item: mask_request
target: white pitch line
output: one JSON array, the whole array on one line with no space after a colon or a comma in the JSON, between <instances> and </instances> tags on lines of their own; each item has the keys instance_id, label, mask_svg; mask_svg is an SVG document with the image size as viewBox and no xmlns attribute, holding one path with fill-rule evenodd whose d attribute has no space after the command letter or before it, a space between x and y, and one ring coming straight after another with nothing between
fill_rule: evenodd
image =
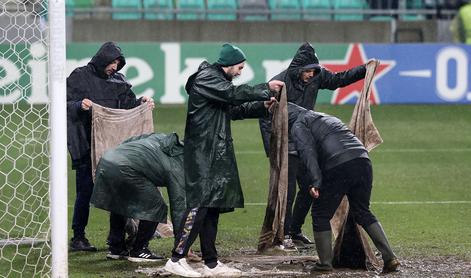
<instances>
[{"instance_id":1,"label":"white pitch line","mask_svg":"<svg viewBox=\"0 0 471 278\"><path fill-rule=\"evenodd\" d=\"M371 202L371 204L386 205L414 205L435 204L471 204L471 201L388 201L384 202ZM245 203L245 205L250 206L266 206L266 203Z\"/></svg>"},{"instance_id":2,"label":"white pitch line","mask_svg":"<svg viewBox=\"0 0 471 278\"><path fill-rule=\"evenodd\" d=\"M418 153L439 152L471 152L471 148L437 148L435 149L376 149L372 152L377 153L383 153L381 152L388 153ZM236 154L264 154L266 153L262 150L250 150L246 151L236 151Z\"/></svg>"}]
</instances>

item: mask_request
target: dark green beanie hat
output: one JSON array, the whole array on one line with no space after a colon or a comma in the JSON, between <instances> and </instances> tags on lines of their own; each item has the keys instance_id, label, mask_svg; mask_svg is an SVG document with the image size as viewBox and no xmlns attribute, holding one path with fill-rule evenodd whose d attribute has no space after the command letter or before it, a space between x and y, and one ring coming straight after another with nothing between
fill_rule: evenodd
<instances>
[{"instance_id":1,"label":"dark green beanie hat","mask_svg":"<svg viewBox=\"0 0 471 278\"><path fill-rule=\"evenodd\" d=\"M220 50L219 58L217 61L217 63L223 66L230 66L238 64L246 60L246 57L244 53L241 49L236 46L232 45L228 43L225 43L222 47L221 52Z\"/></svg>"}]
</instances>

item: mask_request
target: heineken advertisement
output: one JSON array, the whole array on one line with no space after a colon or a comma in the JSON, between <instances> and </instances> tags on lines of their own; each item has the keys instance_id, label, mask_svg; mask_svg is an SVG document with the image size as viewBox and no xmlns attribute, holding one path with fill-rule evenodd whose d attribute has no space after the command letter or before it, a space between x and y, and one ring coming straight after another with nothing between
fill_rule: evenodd
<instances>
[{"instance_id":1,"label":"heineken advertisement","mask_svg":"<svg viewBox=\"0 0 471 278\"><path fill-rule=\"evenodd\" d=\"M471 46L454 44L313 44L323 67L335 72L343 71L355 66L366 63L369 59L375 58L381 61L373 82L371 99L374 104L403 103L471 103L471 93L469 73L471 54ZM221 43L119 43L128 62L122 71L133 86L133 91L139 96L145 95L153 97L156 102L180 104L185 102L187 97L184 88L187 78L196 71L203 59L213 63L217 58ZM16 45L14 53L9 45L0 45L0 103L11 103L23 99L32 104L46 103L48 99L47 92L47 50L43 45L33 44L28 48ZM237 45L242 48L247 56L247 63L242 75L233 82L236 84L247 83L252 85L266 81L287 67L300 44L241 44ZM102 43L72 43L67 46L67 75L76 67L86 65ZM324 90L319 93L318 102L335 104L354 103L363 85L361 81L335 91Z\"/></svg>"}]
</instances>

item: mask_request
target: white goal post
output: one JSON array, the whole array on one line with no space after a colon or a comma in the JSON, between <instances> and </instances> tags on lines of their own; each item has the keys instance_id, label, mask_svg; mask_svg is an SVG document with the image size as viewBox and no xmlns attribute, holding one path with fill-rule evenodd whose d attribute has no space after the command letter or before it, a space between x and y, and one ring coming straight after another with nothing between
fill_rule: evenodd
<instances>
[{"instance_id":1,"label":"white goal post","mask_svg":"<svg viewBox=\"0 0 471 278\"><path fill-rule=\"evenodd\" d=\"M49 86L50 106L49 121L51 128L50 153L50 181L51 233L52 255L52 277L67 277L68 273L67 222L67 141L66 106L66 46L65 23L65 4L64 0L49 0Z\"/></svg>"},{"instance_id":2,"label":"white goal post","mask_svg":"<svg viewBox=\"0 0 471 278\"><path fill-rule=\"evenodd\" d=\"M0 0L0 212L0 277L68 277L67 170L66 107L66 75L65 0Z\"/></svg>"}]
</instances>

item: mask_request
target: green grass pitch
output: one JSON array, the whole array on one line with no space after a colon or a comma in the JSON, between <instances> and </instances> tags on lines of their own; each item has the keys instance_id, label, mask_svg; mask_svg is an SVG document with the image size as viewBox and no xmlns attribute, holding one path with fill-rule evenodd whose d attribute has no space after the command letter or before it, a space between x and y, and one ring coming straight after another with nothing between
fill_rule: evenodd
<instances>
[{"instance_id":1,"label":"green grass pitch","mask_svg":"<svg viewBox=\"0 0 471 278\"><path fill-rule=\"evenodd\" d=\"M383 105L372 107L373 119L385 142L370 153L375 173L371 208L383 225L393 248L400 257L458 256L467 260L471 259L471 147L471 107L466 105ZM237 255L241 250L255 249L264 215L268 183L268 161L263 152L257 120L245 120L232 123L235 150L246 203L245 208L221 215L218 234L217 246L220 256ZM92 207L86 236L100 249L98 253L69 252L69 277L142 277L134 272L138 265L125 261L109 261L105 259L107 247L105 243L108 230L108 213ZM186 112L186 106L157 105L154 111L155 131L168 133L174 131L183 137ZM336 116L348 124L354 106L345 106L318 105L317 110ZM156 239L151 241L150 250L169 257L174 239ZM69 169L69 235L75 194L75 172ZM312 238L311 219L309 214L302 230ZM195 242L194 249L199 251L199 242ZM0 274L6 265L0 264Z\"/></svg>"}]
</instances>

